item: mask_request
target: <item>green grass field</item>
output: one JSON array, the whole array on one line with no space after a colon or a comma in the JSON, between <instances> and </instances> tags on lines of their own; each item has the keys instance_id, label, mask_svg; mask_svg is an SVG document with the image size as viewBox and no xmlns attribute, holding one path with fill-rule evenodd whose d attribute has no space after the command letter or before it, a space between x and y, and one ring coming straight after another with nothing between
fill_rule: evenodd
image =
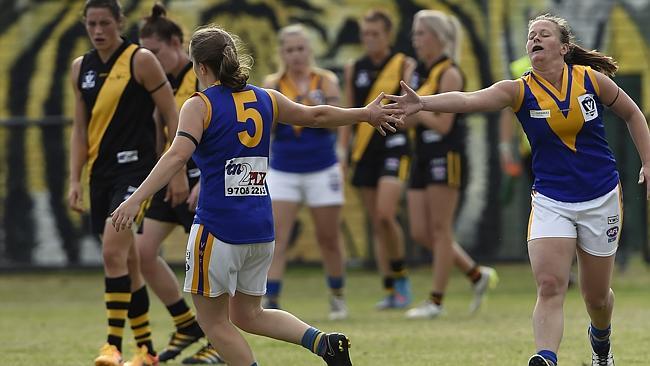
<instances>
[{"instance_id":1,"label":"green grass field","mask_svg":"<svg viewBox=\"0 0 650 366\"><path fill-rule=\"evenodd\" d=\"M446 298L446 317L427 321L410 321L403 319L403 311L377 312L372 307L381 295L378 276L374 273L356 270L351 272L346 286L351 318L343 322L328 322L326 318L328 306L324 280L319 269L306 268L289 270L284 288L283 307L324 331L340 330L351 337L353 363L358 366L371 365L451 365L455 366L476 365L526 365L527 358L534 350L530 323L535 291L529 267L523 264L497 266L501 280L498 288L492 292L481 312L471 317L467 311L471 295L467 281L456 272ZM104 340L105 323L102 299L103 282L101 273L55 273L0 274L0 365L14 366L31 365L69 366L89 365ZM616 308L613 329L613 344L617 365L647 365L650 317L650 277L645 266L636 261L626 273L615 275ZM587 319L578 289L571 289L565 307L565 336L559 355L561 365L581 366L590 360L590 351L586 337ZM321 365L323 361L298 346L255 336L248 336L261 366ZM153 297L151 314L155 345L160 349L164 346L173 327L164 307ZM429 289L429 270L422 268L411 271L417 301L425 297ZM128 358L132 354L134 343L127 330L124 349Z\"/></svg>"}]
</instances>

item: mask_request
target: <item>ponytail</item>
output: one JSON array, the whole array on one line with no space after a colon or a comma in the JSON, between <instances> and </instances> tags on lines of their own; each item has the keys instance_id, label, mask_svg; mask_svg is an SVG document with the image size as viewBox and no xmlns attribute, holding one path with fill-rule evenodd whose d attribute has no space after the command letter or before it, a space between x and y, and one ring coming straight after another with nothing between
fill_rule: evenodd
<instances>
[{"instance_id":1,"label":"ponytail","mask_svg":"<svg viewBox=\"0 0 650 366\"><path fill-rule=\"evenodd\" d=\"M529 28L535 22L543 20L549 21L557 25L560 35L560 42L568 44L569 48L569 52L564 57L564 61L568 64L573 64L587 66L612 78L618 69L618 65L614 59L595 50L588 50L575 43L575 37L568 23L565 19L547 13L536 17L529 22Z\"/></svg>"},{"instance_id":2,"label":"ponytail","mask_svg":"<svg viewBox=\"0 0 650 366\"><path fill-rule=\"evenodd\" d=\"M246 53L237 35L231 34L215 25L208 25L195 31L190 42L191 58L196 64L201 63L205 64L219 80L221 84L234 90L241 90L246 86L253 61L252 57Z\"/></svg>"},{"instance_id":3,"label":"ponytail","mask_svg":"<svg viewBox=\"0 0 650 366\"><path fill-rule=\"evenodd\" d=\"M167 12L165 7L161 3L157 2L153 5L150 16L144 18L140 30L140 38L146 38L156 36L165 42L170 43L173 37L177 37L182 45L183 41L183 32L180 26L175 22L167 17Z\"/></svg>"},{"instance_id":4,"label":"ponytail","mask_svg":"<svg viewBox=\"0 0 650 366\"><path fill-rule=\"evenodd\" d=\"M219 68L218 79L220 80L221 84L236 90L242 89L246 86L249 75L248 76L249 69L241 67L234 45L226 44L223 50L223 57Z\"/></svg>"},{"instance_id":5,"label":"ponytail","mask_svg":"<svg viewBox=\"0 0 650 366\"><path fill-rule=\"evenodd\" d=\"M610 77L613 77L618 69L618 66L615 60L611 57L603 54L594 50L587 50L580 46L574 43L569 43L570 50L564 57L565 62L568 64L574 64L587 66Z\"/></svg>"}]
</instances>

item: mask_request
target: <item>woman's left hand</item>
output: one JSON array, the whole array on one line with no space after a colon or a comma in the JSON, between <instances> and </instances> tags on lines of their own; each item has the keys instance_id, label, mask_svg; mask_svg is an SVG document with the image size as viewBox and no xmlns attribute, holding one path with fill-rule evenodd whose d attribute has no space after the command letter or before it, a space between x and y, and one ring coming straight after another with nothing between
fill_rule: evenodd
<instances>
[{"instance_id":1,"label":"woman's left hand","mask_svg":"<svg viewBox=\"0 0 650 366\"><path fill-rule=\"evenodd\" d=\"M650 201L650 185L647 183L650 179L650 168L648 167L642 166L639 173L639 177L638 184L644 184L646 189L646 199Z\"/></svg>"},{"instance_id":2,"label":"woman's left hand","mask_svg":"<svg viewBox=\"0 0 650 366\"><path fill-rule=\"evenodd\" d=\"M140 210L140 203L137 202L130 197L126 200L120 204L120 205L111 215L111 221L113 226L117 232L122 230L131 229L133 223L135 218L138 214Z\"/></svg>"}]
</instances>

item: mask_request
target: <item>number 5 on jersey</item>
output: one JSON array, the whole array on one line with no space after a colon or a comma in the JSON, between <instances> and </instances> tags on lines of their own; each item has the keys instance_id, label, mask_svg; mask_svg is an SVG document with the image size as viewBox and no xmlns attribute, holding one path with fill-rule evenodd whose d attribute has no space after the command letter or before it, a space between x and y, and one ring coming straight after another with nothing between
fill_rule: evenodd
<instances>
[{"instance_id":1,"label":"number 5 on jersey","mask_svg":"<svg viewBox=\"0 0 650 366\"><path fill-rule=\"evenodd\" d=\"M252 119L254 123L254 127L255 129L252 137L246 129L238 133L238 137L241 143L247 147L253 148L259 144L261 140L263 132L263 123L261 114L254 108L246 108L244 104L256 102L257 98L253 90L246 90L248 91L237 92L232 94L236 109L237 119L239 123L246 123L248 119Z\"/></svg>"}]
</instances>

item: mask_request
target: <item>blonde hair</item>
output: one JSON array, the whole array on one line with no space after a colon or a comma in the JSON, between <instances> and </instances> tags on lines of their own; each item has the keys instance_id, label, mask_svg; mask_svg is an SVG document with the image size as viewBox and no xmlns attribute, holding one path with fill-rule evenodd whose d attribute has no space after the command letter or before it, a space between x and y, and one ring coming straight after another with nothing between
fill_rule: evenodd
<instances>
[{"instance_id":1,"label":"blonde hair","mask_svg":"<svg viewBox=\"0 0 650 366\"><path fill-rule=\"evenodd\" d=\"M413 23L420 22L433 34L439 39L443 46L443 53L457 63L460 58L460 51L461 29L460 24L455 16L446 14L440 11L434 10L420 10L415 14Z\"/></svg>"},{"instance_id":2,"label":"blonde hair","mask_svg":"<svg viewBox=\"0 0 650 366\"><path fill-rule=\"evenodd\" d=\"M222 84L236 90L242 90L246 85L253 62L252 57L246 53L240 40L236 35L231 34L215 24L211 24L197 29L192 36L190 42L190 49L193 62L198 63L203 63L208 66Z\"/></svg>"},{"instance_id":3,"label":"blonde hair","mask_svg":"<svg viewBox=\"0 0 650 366\"><path fill-rule=\"evenodd\" d=\"M306 45L310 51L309 63L312 68L314 64L314 60L313 51L311 45L310 39L306 29L303 25L299 23L295 23L284 27L279 30L278 35L278 42L279 46L278 51L279 61L279 68L278 73L283 74L286 70L286 66L283 61L280 55L282 47L287 37L295 35L300 36L306 41Z\"/></svg>"}]
</instances>

